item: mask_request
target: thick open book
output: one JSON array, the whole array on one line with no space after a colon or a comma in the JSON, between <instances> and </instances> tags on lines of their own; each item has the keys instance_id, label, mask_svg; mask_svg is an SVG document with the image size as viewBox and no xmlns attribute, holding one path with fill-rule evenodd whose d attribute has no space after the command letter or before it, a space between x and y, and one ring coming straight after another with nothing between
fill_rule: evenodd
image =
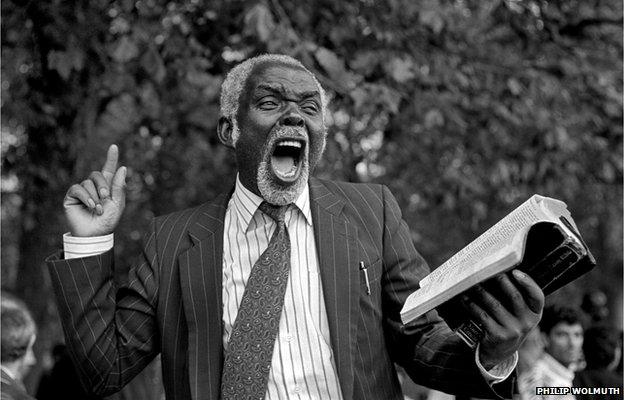
<instances>
[{"instance_id":1,"label":"thick open book","mask_svg":"<svg viewBox=\"0 0 624 400\"><path fill-rule=\"evenodd\" d=\"M566 204L558 200L538 195L534 195L432 272L420 282L420 288L409 296L401 312L402 323L406 324L436 307L449 326L473 348L483 335L479 325L467 319L467 313L458 295L470 288L502 272L518 268L529 274L540 286L546 295L577 278L595 266L595 261L579 234L578 230L567 209Z\"/></svg>"}]
</instances>

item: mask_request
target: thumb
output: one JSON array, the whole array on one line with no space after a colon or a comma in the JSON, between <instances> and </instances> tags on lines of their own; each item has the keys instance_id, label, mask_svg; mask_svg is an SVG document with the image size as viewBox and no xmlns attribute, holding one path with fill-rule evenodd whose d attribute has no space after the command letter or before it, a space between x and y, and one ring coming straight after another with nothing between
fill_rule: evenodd
<instances>
[{"instance_id":1,"label":"thumb","mask_svg":"<svg viewBox=\"0 0 624 400\"><path fill-rule=\"evenodd\" d=\"M121 166L116 172L112 179L111 196L114 201L119 203L121 201L125 199L125 188L126 182L125 182L127 170L125 166Z\"/></svg>"}]
</instances>

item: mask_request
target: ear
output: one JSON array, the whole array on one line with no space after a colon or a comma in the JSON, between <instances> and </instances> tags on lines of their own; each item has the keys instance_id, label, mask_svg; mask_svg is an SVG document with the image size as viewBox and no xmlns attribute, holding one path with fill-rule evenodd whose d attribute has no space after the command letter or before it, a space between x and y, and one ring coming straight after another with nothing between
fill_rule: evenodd
<instances>
[{"instance_id":1,"label":"ear","mask_svg":"<svg viewBox=\"0 0 624 400\"><path fill-rule=\"evenodd\" d=\"M233 141L233 125L230 118L223 116L219 118L217 128L217 133L220 141L226 146L230 148L235 148Z\"/></svg>"}]
</instances>

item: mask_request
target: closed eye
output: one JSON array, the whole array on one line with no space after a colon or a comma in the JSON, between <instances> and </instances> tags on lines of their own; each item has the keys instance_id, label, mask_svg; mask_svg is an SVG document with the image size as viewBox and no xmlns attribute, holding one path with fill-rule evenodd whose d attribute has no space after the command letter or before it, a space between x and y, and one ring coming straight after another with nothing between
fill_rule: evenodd
<instances>
[{"instance_id":1,"label":"closed eye","mask_svg":"<svg viewBox=\"0 0 624 400\"><path fill-rule=\"evenodd\" d=\"M309 113L314 113L318 112L318 105L315 103L317 102L309 101L305 101L301 106L301 108L305 111Z\"/></svg>"},{"instance_id":2,"label":"closed eye","mask_svg":"<svg viewBox=\"0 0 624 400\"><path fill-rule=\"evenodd\" d=\"M259 101L258 105L260 108L265 110L272 109L278 106L277 102L270 100L264 100L260 102Z\"/></svg>"}]
</instances>

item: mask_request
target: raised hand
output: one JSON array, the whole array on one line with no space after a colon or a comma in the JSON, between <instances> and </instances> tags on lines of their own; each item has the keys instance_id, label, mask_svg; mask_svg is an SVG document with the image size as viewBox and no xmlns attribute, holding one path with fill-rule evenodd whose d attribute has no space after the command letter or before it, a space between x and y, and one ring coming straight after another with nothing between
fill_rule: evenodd
<instances>
[{"instance_id":1,"label":"raised hand","mask_svg":"<svg viewBox=\"0 0 624 400\"><path fill-rule=\"evenodd\" d=\"M493 278L484 285L478 285L469 291L463 300L475 320L481 324L485 331L485 336L480 343L480 360L483 366L488 369L507 359L514 354L530 332L537 324L541 318L544 302L544 295L541 289L529 276L518 270L514 270L511 277L506 274L501 274Z\"/></svg>"},{"instance_id":2,"label":"raised hand","mask_svg":"<svg viewBox=\"0 0 624 400\"><path fill-rule=\"evenodd\" d=\"M108 234L113 232L119 221L125 206L125 189L126 167L117 168L118 158L118 149L116 145L111 145L108 150L106 161L101 171L94 171L82 183L72 185L67 192L63 202L66 218L70 228L71 236L99 236Z\"/></svg>"}]
</instances>

